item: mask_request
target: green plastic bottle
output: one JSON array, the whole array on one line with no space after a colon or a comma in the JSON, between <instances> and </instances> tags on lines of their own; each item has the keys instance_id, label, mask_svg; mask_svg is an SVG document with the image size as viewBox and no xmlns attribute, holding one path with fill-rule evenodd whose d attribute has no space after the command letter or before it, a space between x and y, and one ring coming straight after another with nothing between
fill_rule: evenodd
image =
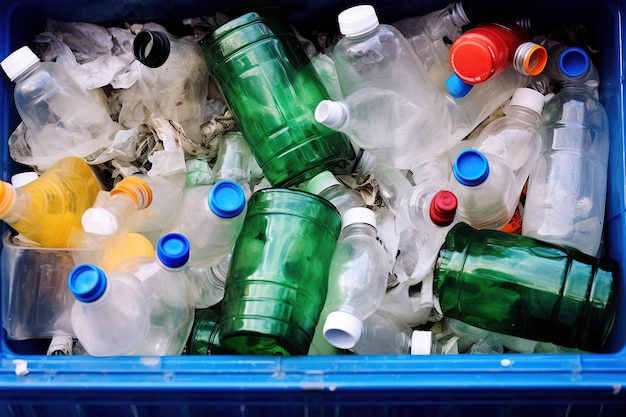
<instances>
[{"instance_id":1,"label":"green plastic bottle","mask_svg":"<svg viewBox=\"0 0 626 417\"><path fill-rule=\"evenodd\" d=\"M332 204L320 197L306 192L279 188L270 188L255 192L250 198L244 225L233 250L231 262L226 280L219 334L221 348L241 354L262 355L307 355L326 297L330 264L341 228L341 220L338 212Z\"/></svg>"},{"instance_id":2,"label":"green plastic bottle","mask_svg":"<svg viewBox=\"0 0 626 417\"><path fill-rule=\"evenodd\" d=\"M186 355L210 355L218 353L219 347L218 326L221 315L221 305L218 304L210 308L196 310L193 327L187 342L185 351Z\"/></svg>"},{"instance_id":3,"label":"green plastic bottle","mask_svg":"<svg viewBox=\"0 0 626 417\"><path fill-rule=\"evenodd\" d=\"M486 330L593 352L602 351L613 324L616 312L616 305L613 273L603 261L578 251L524 236L493 230L477 230L464 223L459 223L450 230L442 247L435 268L435 289L444 315Z\"/></svg>"},{"instance_id":4,"label":"green plastic bottle","mask_svg":"<svg viewBox=\"0 0 626 417\"><path fill-rule=\"evenodd\" d=\"M267 12L263 16L256 12L250 12L228 22L200 41L207 64L239 126L256 160L270 183L275 186L297 185L322 171L354 158L354 150L346 137L316 122L314 116L314 109L320 101L330 98L295 34L277 15Z\"/></svg>"}]
</instances>

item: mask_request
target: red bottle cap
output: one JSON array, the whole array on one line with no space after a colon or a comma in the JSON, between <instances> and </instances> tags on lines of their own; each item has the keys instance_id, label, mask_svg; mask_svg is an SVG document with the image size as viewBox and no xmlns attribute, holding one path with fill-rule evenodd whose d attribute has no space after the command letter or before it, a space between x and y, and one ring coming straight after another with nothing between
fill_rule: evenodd
<instances>
[{"instance_id":1,"label":"red bottle cap","mask_svg":"<svg viewBox=\"0 0 626 417\"><path fill-rule=\"evenodd\" d=\"M445 190L440 190L434 196L430 206L430 217L434 224L440 226L446 226L452 223L456 213L458 201L456 197L452 192Z\"/></svg>"},{"instance_id":2,"label":"red bottle cap","mask_svg":"<svg viewBox=\"0 0 626 417\"><path fill-rule=\"evenodd\" d=\"M451 46L449 58L452 69L465 83L476 84L483 82L512 65L514 56L518 46L529 37L522 28L514 24L506 26L501 24L491 23L468 30L455 40Z\"/></svg>"}]
</instances>

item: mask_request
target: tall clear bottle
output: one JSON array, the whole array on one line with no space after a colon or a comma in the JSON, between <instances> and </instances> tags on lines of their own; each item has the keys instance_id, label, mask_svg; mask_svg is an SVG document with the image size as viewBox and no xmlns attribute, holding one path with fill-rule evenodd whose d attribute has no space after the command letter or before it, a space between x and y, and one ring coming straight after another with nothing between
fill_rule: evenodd
<instances>
[{"instance_id":1,"label":"tall clear bottle","mask_svg":"<svg viewBox=\"0 0 626 417\"><path fill-rule=\"evenodd\" d=\"M173 223L163 230L167 233L175 232L182 234L188 238L191 244L189 266L212 266L218 264L232 249L238 236L242 229L246 211L246 199L242 187L237 183L231 180L222 180L213 185L192 187L185 190L182 204L178 214Z\"/></svg>"},{"instance_id":2,"label":"tall clear bottle","mask_svg":"<svg viewBox=\"0 0 626 417\"><path fill-rule=\"evenodd\" d=\"M90 96L89 92L77 83L60 64L53 62L43 62L26 45L5 58L0 64L7 75L15 84L14 99L17 110L28 131L27 140L30 153L27 159L42 170L47 169L59 159L71 155L93 160L112 143L114 135L121 128L111 118L105 109Z\"/></svg>"},{"instance_id":3,"label":"tall clear bottle","mask_svg":"<svg viewBox=\"0 0 626 417\"><path fill-rule=\"evenodd\" d=\"M182 38L177 38L168 33L159 31L142 30L136 36L133 42L133 52L135 57L142 65L138 82L143 101L154 117L160 117L176 121L181 125L189 139L197 143L202 143L200 132L200 127L204 121L209 85L209 72L200 45L193 41Z\"/></svg>"},{"instance_id":4,"label":"tall clear bottle","mask_svg":"<svg viewBox=\"0 0 626 417\"><path fill-rule=\"evenodd\" d=\"M19 233L45 247L57 248L68 247L72 235L82 230L81 219L84 212L93 205L99 192L102 190L100 182L92 168L81 158L71 156L60 159L38 178L31 182L18 188L13 187L10 183L0 181L0 218Z\"/></svg>"},{"instance_id":5,"label":"tall clear bottle","mask_svg":"<svg viewBox=\"0 0 626 417\"><path fill-rule=\"evenodd\" d=\"M147 335L150 321L150 309L146 290L139 279L132 274L125 272L116 272L107 274L99 268L90 264L79 264L71 271L68 277L68 287L76 299L72 307L71 314L72 326L78 339L89 355L97 356L108 356L131 355Z\"/></svg>"},{"instance_id":6,"label":"tall clear bottle","mask_svg":"<svg viewBox=\"0 0 626 417\"><path fill-rule=\"evenodd\" d=\"M325 309L330 311L324 323L323 332L325 339L335 347L347 349L352 348L360 338L363 331L363 320L377 310L384 295L389 273L392 267L392 258L377 239L376 221L374 212L367 208L357 207L347 211L342 218L342 230L331 261L329 276L328 292Z\"/></svg>"},{"instance_id":7,"label":"tall clear bottle","mask_svg":"<svg viewBox=\"0 0 626 417\"><path fill-rule=\"evenodd\" d=\"M133 352L137 355L181 355L193 325L194 311L193 289L183 271L189 258L189 242L185 236L175 233L170 233L162 236L157 245L156 250L152 257L139 257L128 259L117 265L116 270L133 274L141 281L147 292L150 309L150 326L147 334Z\"/></svg>"},{"instance_id":8,"label":"tall clear bottle","mask_svg":"<svg viewBox=\"0 0 626 417\"><path fill-rule=\"evenodd\" d=\"M550 242L575 248L594 257L599 249L603 230L607 184L609 148L609 121L605 110L598 98L599 77L594 65L586 52L578 48L572 48L561 61L561 67L568 80L557 94L545 104L540 129L542 140L542 153L529 177L523 220L522 234Z\"/></svg>"}]
</instances>

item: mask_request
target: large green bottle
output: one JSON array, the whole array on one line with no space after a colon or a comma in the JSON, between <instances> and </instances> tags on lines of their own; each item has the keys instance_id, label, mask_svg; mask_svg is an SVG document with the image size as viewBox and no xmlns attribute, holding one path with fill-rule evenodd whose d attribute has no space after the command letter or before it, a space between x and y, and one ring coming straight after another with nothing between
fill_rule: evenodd
<instances>
[{"instance_id":1,"label":"large green bottle","mask_svg":"<svg viewBox=\"0 0 626 417\"><path fill-rule=\"evenodd\" d=\"M326 296L330 264L341 228L341 219L335 207L323 198L305 192L279 188L270 188L255 192L250 198L243 228L233 249L231 262L226 280L219 334L221 348L241 354L268 355L307 355Z\"/></svg>"},{"instance_id":2,"label":"large green bottle","mask_svg":"<svg viewBox=\"0 0 626 417\"><path fill-rule=\"evenodd\" d=\"M276 186L286 186L302 182L329 168L354 157L354 151L348 139L341 134L333 131L315 121L314 110L319 102L330 97L294 33L276 14L266 12L263 16L255 11L243 15L223 25L199 42L204 51L207 64L239 126L256 160L270 183Z\"/></svg>"},{"instance_id":3,"label":"large green bottle","mask_svg":"<svg viewBox=\"0 0 626 417\"><path fill-rule=\"evenodd\" d=\"M575 250L527 237L494 230L477 230L464 223L459 223L450 230L442 247L435 268L435 289L444 315L487 330L589 351L601 351L615 320L616 306L613 274L601 260Z\"/></svg>"}]
</instances>

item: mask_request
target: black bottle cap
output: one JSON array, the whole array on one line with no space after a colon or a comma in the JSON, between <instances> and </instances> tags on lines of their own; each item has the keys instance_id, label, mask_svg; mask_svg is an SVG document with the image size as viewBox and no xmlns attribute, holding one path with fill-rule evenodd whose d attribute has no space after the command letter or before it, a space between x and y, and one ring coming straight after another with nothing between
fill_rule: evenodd
<instances>
[{"instance_id":1,"label":"black bottle cap","mask_svg":"<svg viewBox=\"0 0 626 417\"><path fill-rule=\"evenodd\" d=\"M168 37L164 32L144 30L138 33L135 38L133 44L133 53L136 59L144 65L151 68L156 68L162 65L168 59L170 52L170 41Z\"/></svg>"}]
</instances>

